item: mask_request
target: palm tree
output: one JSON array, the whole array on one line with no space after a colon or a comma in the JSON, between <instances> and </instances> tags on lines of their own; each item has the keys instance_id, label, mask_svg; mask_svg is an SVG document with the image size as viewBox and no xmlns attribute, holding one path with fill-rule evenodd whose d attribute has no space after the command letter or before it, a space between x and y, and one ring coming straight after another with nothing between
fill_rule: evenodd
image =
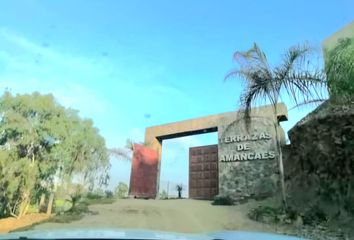
<instances>
[{"instance_id":1,"label":"palm tree","mask_svg":"<svg viewBox=\"0 0 354 240\"><path fill-rule=\"evenodd\" d=\"M184 189L183 185L182 184L178 184L176 185L176 189L178 192L178 198L182 198L182 192Z\"/></svg>"},{"instance_id":2,"label":"palm tree","mask_svg":"<svg viewBox=\"0 0 354 240\"><path fill-rule=\"evenodd\" d=\"M243 52L236 52L233 57L238 65L238 67L230 72L225 78L238 77L245 81L246 85L240 99L243 116L247 130L248 130L251 123L251 108L263 101L272 105L275 119L277 119L277 104L286 96L298 106L302 104L315 103L323 101L323 97L320 97L325 93L326 87L325 76L322 70L316 69L307 59L312 51L307 45L291 47L284 55L281 64L275 67L271 67L264 53L255 42L253 47L247 51ZM279 156L278 161L282 198L284 211L287 207L284 176L283 161L280 137L278 132L279 124L276 120L274 126L276 137L276 145Z\"/></svg>"}]
</instances>

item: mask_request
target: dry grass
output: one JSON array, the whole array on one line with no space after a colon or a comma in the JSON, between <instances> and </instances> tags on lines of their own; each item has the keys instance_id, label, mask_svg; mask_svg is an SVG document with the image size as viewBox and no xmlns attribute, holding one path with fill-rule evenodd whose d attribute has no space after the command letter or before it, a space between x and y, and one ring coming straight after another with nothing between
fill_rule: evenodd
<instances>
[{"instance_id":1,"label":"dry grass","mask_svg":"<svg viewBox=\"0 0 354 240\"><path fill-rule=\"evenodd\" d=\"M34 214L30 214L26 215L19 219L12 217L1 219L0 220L0 233L6 233L10 231L12 231L16 229L24 229L32 226L33 224L41 222L48 220L51 216L43 213L36 213Z\"/></svg>"}]
</instances>

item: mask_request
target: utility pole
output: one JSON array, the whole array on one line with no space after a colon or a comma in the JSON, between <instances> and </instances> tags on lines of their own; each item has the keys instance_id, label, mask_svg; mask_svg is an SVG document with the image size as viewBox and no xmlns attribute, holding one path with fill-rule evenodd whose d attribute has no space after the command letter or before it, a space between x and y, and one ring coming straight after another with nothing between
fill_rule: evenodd
<instances>
[{"instance_id":1,"label":"utility pole","mask_svg":"<svg viewBox=\"0 0 354 240\"><path fill-rule=\"evenodd\" d=\"M168 180L167 187L167 198L169 198L169 182Z\"/></svg>"}]
</instances>

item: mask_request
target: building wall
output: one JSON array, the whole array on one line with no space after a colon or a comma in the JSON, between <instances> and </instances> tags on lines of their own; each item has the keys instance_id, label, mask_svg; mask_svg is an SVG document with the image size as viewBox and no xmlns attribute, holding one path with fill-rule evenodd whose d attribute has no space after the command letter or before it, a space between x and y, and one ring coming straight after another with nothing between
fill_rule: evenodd
<instances>
[{"instance_id":1,"label":"building wall","mask_svg":"<svg viewBox=\"0 0 354 240\"><path fill-rule=\"evenodd\" d=\"M234 199L240 201L250 198L262 198L271 196L278 190L278 163L277 165L278 154L276 144L275 122L270 118L260 116L258 117L253 117L248 131L242 119L233 120L230 124L220 127L219 131L218 153L219 151L219 194L222 196L230 196ZM278 127L278 131L282 134L282 129Z\"/></svg>"},{"instance_id":2,"label":"building wall","mask_svg":"<svg viewBox=\"0 0 354 240\"><path fill-rule=\"evenodd\" d=\"M339 39L344 38L354 38L354 21L344 27L333 34L323 41L323 48L328 50L336 46L338 42Z\"/></svg>"}]
</instances>

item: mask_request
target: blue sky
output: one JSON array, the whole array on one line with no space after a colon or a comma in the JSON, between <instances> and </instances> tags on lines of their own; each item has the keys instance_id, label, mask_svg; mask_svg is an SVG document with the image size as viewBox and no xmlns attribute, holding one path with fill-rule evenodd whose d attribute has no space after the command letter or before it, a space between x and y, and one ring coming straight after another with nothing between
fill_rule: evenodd
<instances>
[{"instance_id":1,"label":"blue sky","mask_svg":"<svg viewBox=\"0 0 354 240\"><path fill-rule=\"evenodd\" d=\"M92 118L106 140L108 147L123 146L127 137L138 141L143 140L145 127L196 117L236 110L241 87L238 81L223 81L225 74L233 68L232 55L235 50L247 50L256 41L268 55L271 63L276 64L282 52L292 45L306 41L318 47L325 38L353 20L354 2L349 0L327 1L144 1L78 1L60 1L13 0L1 1L0 28L0 90L9 89L15 93L38 91L53 94L61 104L80 110L81 116ZM162 181L187 182L187 153L190 146L217 143L216 134L198 136L169 140L164 145ZM128 181L130 168L129 163L114 161L112 171L112 184L116 185L119 180ZM307 108L288 112L290 121L282 125L287 130L311 109Z\"/></svg>"}]
</instances>

